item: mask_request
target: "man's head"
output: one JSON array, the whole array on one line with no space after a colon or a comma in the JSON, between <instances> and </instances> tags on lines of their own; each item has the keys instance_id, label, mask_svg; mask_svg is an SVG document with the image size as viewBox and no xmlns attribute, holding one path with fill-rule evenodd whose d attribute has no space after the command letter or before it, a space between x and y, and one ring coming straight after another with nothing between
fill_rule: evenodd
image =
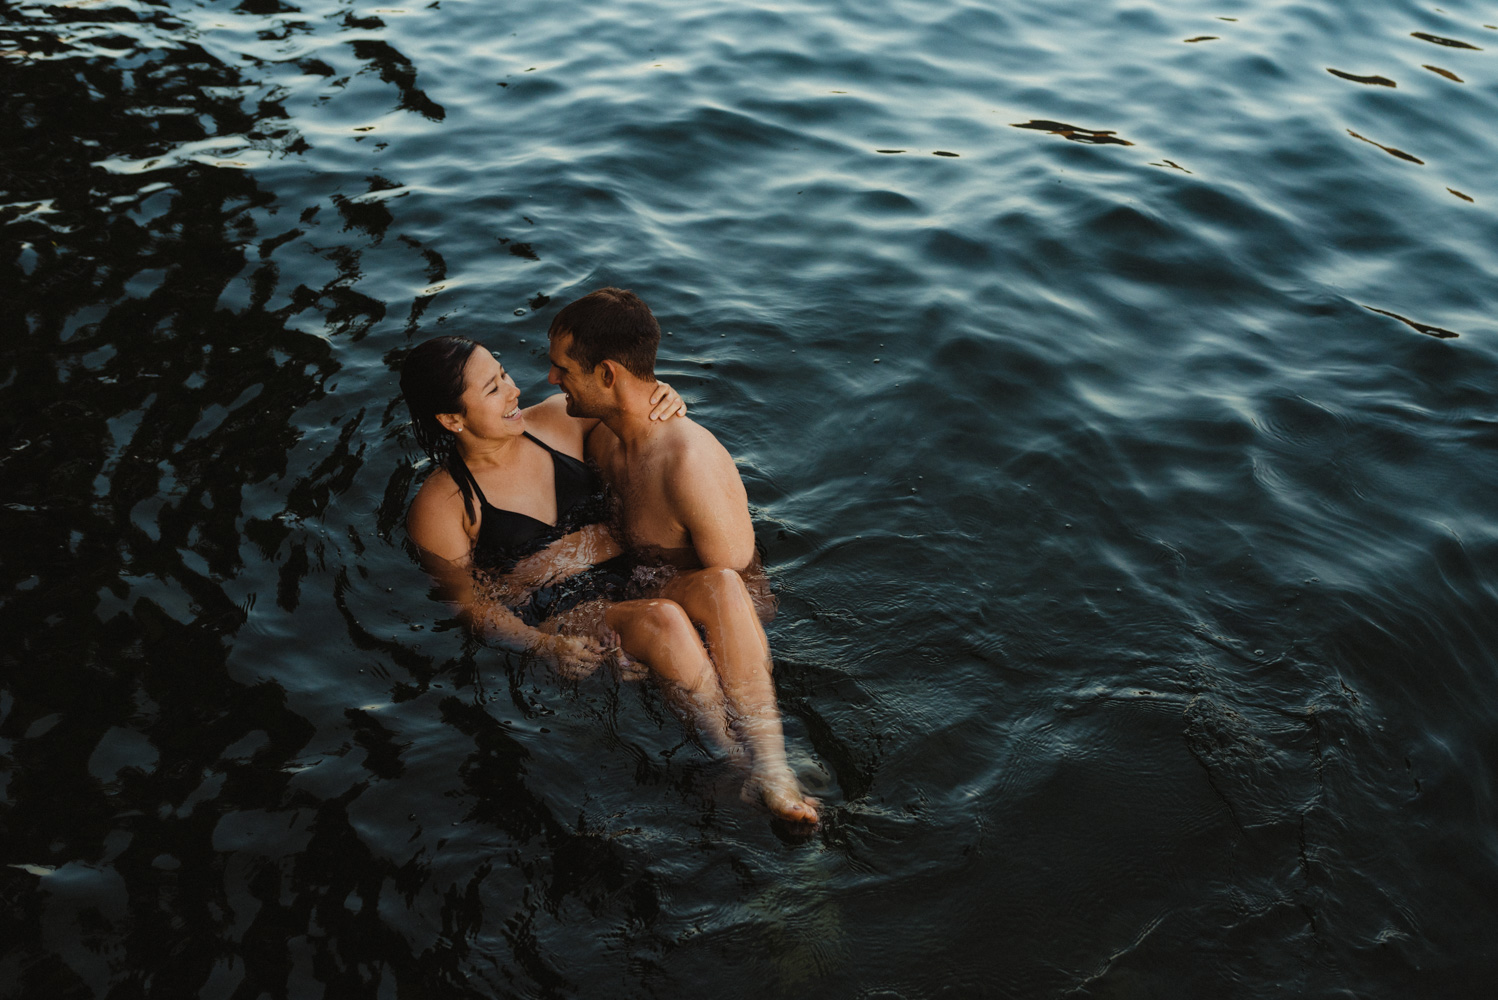
<instances>
[{"instance_id":1,"label":"man's head","mask_svg":"<svg viewBox=\"0 0 1498 1000\"><path fill-rule=\"evenodd\" d=\"M602 395L614 389L620 378L632 377L646 383L654 384L654 363L660 337L659 325L647 305L631 291L608 287L593 292L567 305L555 317L549 329L551 368L548 379L568 394L568 412L576 416L601 416Z\"/></svg>"},{"instance_id":2,"label":"man's head","mask_svg":"<svg viewBox=\"0 0 1498 1000\"><path fill-rule=\"evenodd\" d=\"M590 372L606 359L615 361L636 377L646 381L654 381L654 364L660 338L659 326L649 307L631 291L606 286L567 305L553 318L548 336L554 338L563 333L572 334L571 354L585 372Z\"/></svg>"}]
</instances>

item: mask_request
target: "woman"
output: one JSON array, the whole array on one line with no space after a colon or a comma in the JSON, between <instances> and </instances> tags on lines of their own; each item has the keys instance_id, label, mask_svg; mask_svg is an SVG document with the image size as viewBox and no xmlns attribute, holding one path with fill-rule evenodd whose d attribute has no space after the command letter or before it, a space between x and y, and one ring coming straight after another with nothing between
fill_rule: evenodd
<instances>
[{"instance_id":1,"label":"woman","mask_svg":"<svg viewBox=\"0 0 1498 1000\"><path fill-rule=\"evenodd\" d=\"M406 525L426 567L475 632L545 659L566 676L586 676L613 655L628 675L636 661L701 704L722 704L716 674L694 626L679 605L667 599L601 601L599 597L620 595L619 580L591 569L622 554L605 521L607 512L596 475L582 461L588 435L612 433L595 419L568 416L562 393L521 410L517 386L497 359L467 338L448 336L428 340L411 351L402 367L401 384L419 444L437 466L413 499ZM652 419L667 419L686 410L678 394L662 382L653 398ZM721 747L733 747L721 712L692 712L696 722Z\"/></svg>"}]
</instances>

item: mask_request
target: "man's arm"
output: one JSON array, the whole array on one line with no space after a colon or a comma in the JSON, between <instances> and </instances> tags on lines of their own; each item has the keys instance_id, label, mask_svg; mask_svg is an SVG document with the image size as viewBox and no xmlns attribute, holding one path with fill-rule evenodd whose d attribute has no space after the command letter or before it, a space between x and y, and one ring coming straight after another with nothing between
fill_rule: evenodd
<instances>
[{"instance_id":1,"label":"man's arm","mask_svg":"<svg viewBox=\"0 0 1498 1000\"><path fill-rule=\"evenodd\" d=\"M711 434L703 429L700 434L693 435L671 463L667 492L677 517L687 530L692 548L703 568L724 567L742 572L749 568L755 557L755 540L747 505L747 495L737 469L727 451Z\"/></svg>"}]
</instances>

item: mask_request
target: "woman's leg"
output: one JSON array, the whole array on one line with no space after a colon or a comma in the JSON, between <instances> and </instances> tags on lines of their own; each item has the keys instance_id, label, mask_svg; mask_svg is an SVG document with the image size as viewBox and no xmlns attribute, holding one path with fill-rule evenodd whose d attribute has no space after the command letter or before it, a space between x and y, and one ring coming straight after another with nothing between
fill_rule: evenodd
<instances>
[{"instance_id":1,"label":"woman's leg","mask_svg":"<svg viewBox=\"0 0 1498 1000\"><path fill-rule=\"evenodd\" d=\"M760 797L778 817L796 822L817 823L817 801L803 793L787 760L782 727L771 674L772 664L767 637L758 617L754 601L741 576L731 569L715 568L683 572L668 583L663 592L675 600L692 622L702 625L735 731L741 736L752 754L752 768L745 795Z\"/></svg>"},{"instance_id":2,"label":"woman's leg","mask_svg":"<svg viewBox=\"0 0 1498 1000\"><path fill-rule=\"evenodd\" d=\"M668 599L644 599L615 603L608 607L603 621L619 636L621 649L629 656L645 663L661 681L668 696L685 710L698 729L722 750L733 750L737 744L728 730L723 693L714 667L695 628L680 605Z\"/></svg>"}]
</instances>

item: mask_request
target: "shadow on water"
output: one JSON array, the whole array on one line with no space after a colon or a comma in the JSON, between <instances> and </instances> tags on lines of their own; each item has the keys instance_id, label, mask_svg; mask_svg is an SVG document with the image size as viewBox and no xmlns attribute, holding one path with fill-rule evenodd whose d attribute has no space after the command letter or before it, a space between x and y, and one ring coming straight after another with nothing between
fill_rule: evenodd
<instances>
[{"instance_id":1,"label":"shadow on water","mask_svg":"<svg viewBox=\"0 0 1498 1000\"><path fill-rule=\"evenodd\" d=\"M296 526L318 519L361 467L360 413L347 420L325 457L303 473L288 464L305 433L300 417L340 371L337 341L356 342L386 313L386 304L356 289L358 250L333 250L336 277L318 289L299 284L269 308L283 278L271 254L304 230L264 231L278 205L247 171L178 155L180 149L226 134L286 157L306 149L273 95L190 41L149 46L183 27L157 6L71 6L9 10L0 56L0 114L18 127L0 148L0 310L9 326L0 348L3 504L0 508L1 762L9 776L0 813L1 993L18 997L283 995L316 982L331 995L373 995L379 984L425 995L492 996L466 983L465 963L486 920L504 925L501 966L549 995L569 982L527 930L528 914L569 899L644 926L659 906L641 862L622 844L565 826L526 788L526 750L478 706L449 697L441 719L473 746L460 774L473 799L468 818L535 848L527 876L539 895L519 901L509 921L486 917L476 889L488 868L445 895L431 924L403 936L381 911L416 898L430 879L420 844L406 861L373 855L354 827L349 810L373 782L402 775L402 743L368 711L343 711L367 774L326 798L296 786L318 727L291 707L279 681L233 674L228 654L256 601L235 581L245 574L244 538L265 562L277 606L291 612L320 557L314 536ZM356 41L355 54L400 91L400 106L439 121L444 111L416 88L411 64L385 42ZM392 219L381 203L332 197L345 226L380 241ZM382 647L416 684L394 684L397 699L451 669L395 642ZM378 530L390 538L412 477L403 470ZM442 256L404 237L434 283L446 277ZM248 303L224 305L232 281L247 275ZM264 483L283 483L282 510L264 501ZM248 14L296 10L281 3L245 3ZM428 301L418 297L411 306L409 335ZM145 165L140 169L101 169L104 161Z\"/></svg>"}]
</instances>

